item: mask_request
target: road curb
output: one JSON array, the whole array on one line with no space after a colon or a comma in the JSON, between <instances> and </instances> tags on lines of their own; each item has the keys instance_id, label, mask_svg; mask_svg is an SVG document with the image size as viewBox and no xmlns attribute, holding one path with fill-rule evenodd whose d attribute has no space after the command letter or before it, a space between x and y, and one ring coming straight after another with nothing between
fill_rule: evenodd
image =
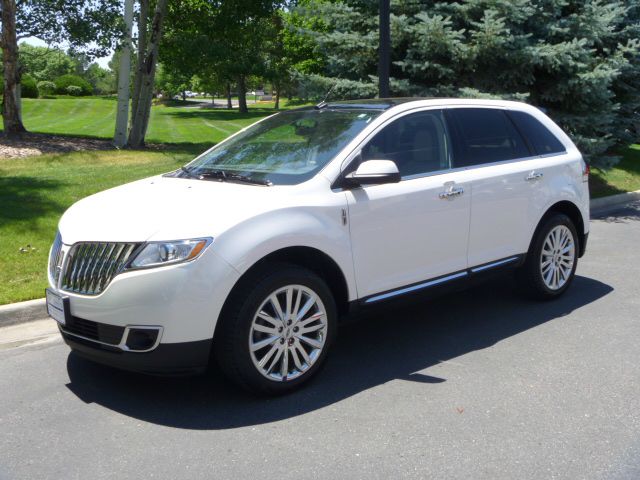
<instances>
[{"instance_id":1,"label":"road curb","mask_svg":"<svg viewBox=\"0 0 640 480\"><path fill-rule=\"evenodd\" d=\"M18 324L46 318L47 316L45 298L33 300L27 301L0 306L0 327Z\"/></svg>"},{"instance_id":2,"label":"road curb","mask_svg":"<svg viewBox=\"0 0 640 480\"><path fill-rule=\"evenodd\" d=\"M640 190L631 192L627 192L610 196L594 199L590 201L590 209L592 214L597 214L623 204L629 203L640 200Z\"/></svg>"},{"instance_id":3,"label":"road curb","mask_svg":"<svg viewBox=\"0 0 640 480\"><path fill-rule=\"evenodd\" d=\"M47 318L45 298L0 306L0 327L24 323L45 318ZM640 200L640 190L590 200L590 206L591 214L596 215L621 205Z\"/></svg>"}]
</instances>

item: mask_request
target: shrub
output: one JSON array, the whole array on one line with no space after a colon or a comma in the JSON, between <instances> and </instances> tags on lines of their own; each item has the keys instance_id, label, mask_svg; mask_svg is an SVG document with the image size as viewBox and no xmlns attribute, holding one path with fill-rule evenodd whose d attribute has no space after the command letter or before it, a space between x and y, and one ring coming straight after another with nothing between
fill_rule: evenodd
<instances>
[{"instance_id":1,"label":"shrub","mask_svg":"<svg viewBox=\"0 0 640 480\"><path fill-rule=\"evenodd\" d=\"M66 88L66 91L69 95L74 96L81 96L83 92L81 87L75 85L71 85Z\"/></svg>"},{"instance_id":2,"label":"shrub","mask_svg":"<svg viewBox=\"0 0 640 480\"><path fill-rule=\"evenodd\" d=\"M51 95L55 92L56 88L56 86L54 82L48 81L41 81L37 83L37 87L40 95Z\"/></svg>"},{"instance_id":3,"label":"shrub","mask_svg":"<svg viewBox=\"0 0 640 480\"><path fill-rule=\"evenodd\" d=\"M81 91L81 95L90 95L93 93L93 89L90 83L83 79L83 78L76 75L67 74L59 77L54 81L56 88L56 93L63 94L69 94L67 87L71 86L75 86L80 87Z\"/></svg>"},{"instance_id":4,"label":"shrub","mask_svg":"<svg viewBox=\"0 0 640 480\"><path fill-rule=\"evenodd\" d=\"M28 74L23 74L21 81L21 94L22 98L38 98L38 88L35 80L32 76Z\"/></svg>"},{"instance_id":5,"label":"shrub","mask_svg":"<svg viewBox=\"0 0 640 480\"><path fill-rule=\"evenodd\" d=\"M301 99L315 101L322 100L330 91L329 100L346 99L371 98L375 97L377 93L377 84L372 81L368 82L329 78L319 75L312 74L308 75L299 75L297 79L297 94Z\"/></svg>"}]
</instances>

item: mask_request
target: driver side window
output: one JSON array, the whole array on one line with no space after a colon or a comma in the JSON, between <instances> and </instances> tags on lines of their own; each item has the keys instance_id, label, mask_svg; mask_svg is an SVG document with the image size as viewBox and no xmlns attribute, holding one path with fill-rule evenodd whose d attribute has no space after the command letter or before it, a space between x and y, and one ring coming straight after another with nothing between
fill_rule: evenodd
<instances>
[{"instance_id":1,"label":"driver side window","mask_svg":"<svg viewBox=\"0 0 640 480\"><path fill-rule=\"evenodd\" d=\"M402 177L406 177L449 169L450 165L450 148L442 110L429 110L406 115L386 126L372 138L362 150L361 161L372 160L391 160L395 162Z\"/></svg>"}]
</instances>

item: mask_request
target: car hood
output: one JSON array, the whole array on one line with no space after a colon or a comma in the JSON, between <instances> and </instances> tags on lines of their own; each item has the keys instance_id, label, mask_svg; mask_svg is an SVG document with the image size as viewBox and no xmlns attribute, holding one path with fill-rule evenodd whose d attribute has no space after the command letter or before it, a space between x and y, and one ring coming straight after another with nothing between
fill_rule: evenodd
<instances>
[{"instance_id":1,"label":"car hood","mask_svg":"<svg viewBox=\"0 0 640 480\"><path fill-rule=\"evenodd\" d=\"M59 227L64 244L72 244L81 241L116 241L139 242L153 240L172 240L203 237L213 237L245 219L279 207L287 203L291 206L291 195L297 189L289 186L276 186L268 187L226 182L194 180L159 176L138 181L95 194L77 202L66 211L60 221Z\"/></svg>"}]
</instances>

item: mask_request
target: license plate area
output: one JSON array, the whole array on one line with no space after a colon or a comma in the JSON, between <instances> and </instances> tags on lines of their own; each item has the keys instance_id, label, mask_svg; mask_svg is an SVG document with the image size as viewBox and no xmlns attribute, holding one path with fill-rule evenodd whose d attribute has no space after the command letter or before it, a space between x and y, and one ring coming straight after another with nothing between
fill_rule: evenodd
<instances>
[{"instance_id":1,"label":"license plate area","mask_svg":"<svg viewBox=\"0 0 640 480\"><path fill-rule=\"evenodd\" d=\"M48 288L45 290L46 296L46 303L48 315L58 322L61 325L66 325L67 321L70 317L70 304L69 297L63 296Z\"/></svg>"}]
</instances>

